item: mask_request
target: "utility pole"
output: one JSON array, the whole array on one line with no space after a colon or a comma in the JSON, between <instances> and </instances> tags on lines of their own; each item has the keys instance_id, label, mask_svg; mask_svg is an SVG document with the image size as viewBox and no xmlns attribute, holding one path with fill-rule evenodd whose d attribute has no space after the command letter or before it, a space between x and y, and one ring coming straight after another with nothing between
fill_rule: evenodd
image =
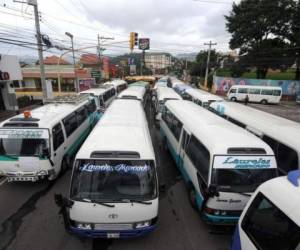
<instances>
[{"instance_id":1,"label":"utility pole","mask_svg":"<svg viewBox=\"0 0 300 250\"><path fill-rule=\"evenodd\" d=\"M98 33L97 37L98 43L98 54L100 67L100 71L102 71L102 65L101 54L101 50L106 50L103 48L101 48L101 40L114 40L114 38L112 37L106 37L100 36Z\"/></svg>"},{"instance_id":2,"label":"utility pole","mask_svg":"<svg viewBox=\"0 0 300 250\"><path fill-rule=\"evenodd\" d=\"M209 69L210 57L211 51L211 47L215 45L217 45L217 43L212 43L211 41L208 43L204 43L204 45L208 45L209 47L208 51L207 62L205 76L205 80L204 85L207 90L207 88L208 75Z\"/></svg>"},{"instance_id":3,"label":"utility pole","mask_svg":"<svg viewBox=\"0 0 300 250\"><path fill-rule=\"evenodd\" d=\"M45 70L43 60L43 51L42 40L40 30L39 18L38 5L37 0L30 0L22 1L14 0L14 2L22 3L26 3L29 5L33 6L34 10L35 20L36 32L36 36L38 49L39 63L40 65L41 81L43 95L43 99L47 99L49 96L49 92L48 94L46 83Z\"/></svg>"},{"instance_id":4,"label":"utility pole","mask_svg":"<svg viewBox=\"0 0 300 250\"><path fill-rule=\"evenodd\" d=\"M75 57L74 48L73 35L71 33L67 32L65 32L65 36L66 34L69 38L70 36L71 42L71 46L72 52L73 62L74 72L75 80L74 84L75 86L75 90L78 94L80 92L80 88L78 79L76 71L76 64Z\"/></svg>"}]
</instances>

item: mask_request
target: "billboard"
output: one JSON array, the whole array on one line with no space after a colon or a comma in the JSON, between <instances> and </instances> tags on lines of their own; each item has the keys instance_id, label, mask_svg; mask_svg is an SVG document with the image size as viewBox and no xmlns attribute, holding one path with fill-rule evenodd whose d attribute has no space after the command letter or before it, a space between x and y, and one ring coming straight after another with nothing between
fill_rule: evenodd
<instances>
[{"instance_id":1,"label":"billboard","mask_svg":"<svg viewBox=\"0 0 300 250\"><path fill-rule=\"evenodd\" d=\"M95 84L95 79L93 78L81 78L83 79L78 79L79 83L79 90L80 92L83 91L87 90L91 88L91 86Z\"/></svg>"},{"instance_id":2,"label":"billboard","mask_svg":"<svg viewBox=\"0 0 300 250\"><path fill-rule=\"evenodd\" d=\"M263 86L278 86L282 88L282 91L283 95L291 96L295 96L297 92L298 89L300 89L300 81L292 80L280 80L258 79L236 78L226 77L222 77L214 76L213 84L213 88L216 93L219 94L225 94L229 90L231 86L236 85L242 85Z\"/></svg>"},{"instance_id":3,"label":"billboard","mask_svg":"<svg viewBox=\"0 0 300 250\"><path fill-rule=\"evenodd\" d=\"M150 48L150 39L148 38L140 38L139 41L139 49L142 50L149 50Z\"/></svg>"},{"instance_id":4,"label":"billboard","mask_svg":"<svg viewBox=\"0 0 300 250\"><path fill-rule=\"evenodd\" d=\"M102 62L103 60L103 65L104 77L105 79L109 79L109 57L103 57Z\"/></svg>"}]
</instances>

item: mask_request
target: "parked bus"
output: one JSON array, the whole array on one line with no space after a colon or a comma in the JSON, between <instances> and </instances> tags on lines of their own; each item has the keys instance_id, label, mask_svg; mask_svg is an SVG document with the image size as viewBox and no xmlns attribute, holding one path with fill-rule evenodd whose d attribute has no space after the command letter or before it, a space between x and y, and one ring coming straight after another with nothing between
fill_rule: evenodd
<instances>
[{"instance_id":1,"label":"parked bus","mask_svg":"<svg viewBox=\"0 0 300 250\"><path fill-rule=\"evenodd\" d=\"M268 86L262 86L240 85L235 85L230 88L230 89L227 94L228 99L231 101L244 101L248 95L248 101L251 102L255 102L265 104L272 103L270 104L275 104L279 103L282 95L282 88L280 87Z\"/></svg>"},{"instance_id":2,"label":"parked bus","mask_svg":"<svg viewBox=\"0 0 300 250\"><path fill-rule=\"evenodd\" d=\"M165 105L166 101L171 100L182 100L182 97L178 94L171 88L159 87L156 91L156 96L154 104L155 108L156 118L156 120L160 120L161 118L161 114Z\"/></svg>"},{"instance_id":3,"label":"parked bus","mask_svg":"<svg viewBox=\"0 0 300 250\"><path fill-rule=\"evenodd\" d=\"M168 101L165 106L160 123L160 127L164 145L168 148L178 167L188 188L190 201L193 207L199 210L204 220L213 224L235 224L238 219L250 196L260 184L277 176L276 161L272 149L265 143L252 134L225 120L217 116L211 112L189 101Z\"/></svg>"},{"instance_id":4,"label":"parked bus","mask_svg":"<svg viewBox=\"0 0 300 250\"><path fill-rule=\"evenodd\" d=\"M246 129L262 139L264 141L272 148L275 154L279 171L285 175L292 170L300 169L300 124L296 122L265 112L243 105L237 103L225 102L218 103L212 103L210 106L216 113L235 124Z\"/></svg>"},{"instance_id":5,"label":"parked bus","mask_svg":"<svg viewBox=\"0 0 300 250\"><path fill-rule=\"evenodd\" d=\"M187 93L186 95L186 90L188 89L192 89L192 87L190 85L186 84L178 84L174 86L174 90L185 100L191 100L191 98Z\"/></svg>"},{"instance_id":6,"label":"parked bus","mask_svg":"<svg viewBox=\"0 0 300 250\"><path fill-rule=\"evenodd\" d=\"M100 110L107 108L114 99L115 99L116 95L116 91L113 85L99 85L98 87L94 86L91 88L87 90L80 92L80 95L88 94L94 97L96 100L97 109Z\"/></svg>"},{"instance_id":7,"label":"parked bus","mask_svg":"<svg viewBox=\"0 0 300 250\"><path fill-rule=\"evenodd\" d=\"M264 249L269 250L273 249L288 250L300 250L300 176L300 170L289 172L288 176L279 177L268 181L264 183L258 188L249 201L242 214L235 231L231 247L231 250L253 250Z\"/></svg>"},{"instance_id":8,"label":"parked bus","mask_svg":"<svg viewBox=\"0 0 300 250\"><path fill-rule=\"evenodd\" d=\"M0 176L6 176L8 181L30 181L34 182L40 179L48 178L50 180L54 180L59 174L67 169L71 162L72 158L95 124L96 107L95 100L88 97L90 96L62 96L51 100L47 100L48 104L31 111L27 111L11 118L1 123L0 128Z\"/></svg>"},{"instance_id":9,"label":"parked bus","mask_svg":"<svg viewBox=\"0 0 300 250\"><path fill-rule=\"evenodd\" d=\"M119 99L134 99L138 100L142 102L143 106L145 106L146 100L146 88L142 86L129 86L126 90L122 91L118 96Z\"/></svg>"},{"instance_id":10,"label":"parked bus","mask_svg":"<svg viewBox=\"0 0 300 250\"><path fill-rule=\"evenodd\" d=\"M117 238L127 238L140 236L152 231L156 227L158 215L158 185L155 156L145 114L140 102L136 100L117 99L110 106L83 145L76 156L73 169L69 199L64 198L60 195L55 196L58 205L63 207L63 212L66 226L71 232L84 237Z\"/></svg>"},{"instance_id":11,"label":"parked bus","mask_svg":"<svg viewBox=\"0 0 300 250\"><path fill-rule=\"evenodd\" d=\"M202 90L198 89L190 88L185 91L185 95L190 97L188 99L201 106L205 108L209 108L209 105L213 102L217 102L224 101L224 99L218 96Z\"/></svg>"},{"instance_id":12,"label":"parked bus","mask_svg":"<svg viewBox=\"0 0 300 250\"><path fill-rule=\"evenodd\" d=\"M115 80L113 80L109 82L104 83L104 85L113 85L117 93L118 94L122 91L128 87L128 85L126 81L119 79Z\"/></svg>"}]
</instances>

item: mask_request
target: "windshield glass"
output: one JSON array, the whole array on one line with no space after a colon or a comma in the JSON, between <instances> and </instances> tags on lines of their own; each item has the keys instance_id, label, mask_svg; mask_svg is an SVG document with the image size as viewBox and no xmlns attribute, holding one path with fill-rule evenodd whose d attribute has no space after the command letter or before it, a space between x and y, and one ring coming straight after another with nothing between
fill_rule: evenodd
<instances>
[{"instance_id":1,"label":"windshield glass","mask_svg":"<svg viewBox=\"0 0 300 250\"><path fill-rule=\"evenodd\" d=\"M262 183L272 178L276 177L277 173L276 162L274 156L258 155L259 156L249 155L227 155L223 156L214 156L214 164L212 174L212 183L218 186L219 190L229 191L246 192L252 192Z\"/></svg>"},{"instance_id":2,"label":"windshield glass","mask_svg":"<svg viewBox=\"0 0 300 250\"><path fill-rule=\"evenodd\" d=\"M2 129L0 132L0 155L28 156L43 156L43 149L49 149L49 134L47 130L21 129Z\"/></svg>"},{"instance_id":3,"label":"windshield glass","mask_svg":"<svg viewBox=\"0 0 300 250\"><path fill-rule=\"evenodd\" d=\"M76 162L72 180L71 195L71 199L76 200L88 199L105 202L112 201L119 201L123 199L148 200L154 199L157 195L155 167L153 161L141 160L96 160L88 159L86 160L79 160Z\"/></svg>"}]
</instances>

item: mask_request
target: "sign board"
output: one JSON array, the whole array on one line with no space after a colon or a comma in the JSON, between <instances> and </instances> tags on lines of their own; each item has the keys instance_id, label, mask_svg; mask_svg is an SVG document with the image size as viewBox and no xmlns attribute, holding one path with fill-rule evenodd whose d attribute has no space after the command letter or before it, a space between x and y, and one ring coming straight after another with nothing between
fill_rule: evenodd
<instances>
[{"instance_id":1,"label":"sign board","mask_svg":"<svg viewBox=\"0 0 300 250\"><path fill-rule=\"evenodd\" d=\"M48 95L47 98L53 98L54 96L53 95L52 80L46 80L46 87Z\"/></svg>"},{"instance_id":2,"label":"sign board","mask_svg":"<svg viewBox=\"0 0 300 250\"><path fill-rule=\"evenodd\" d=\"M49 131L46 129L0 129L0 138L13 139L45 139L49 138Z\"/></svg>"},{"instance_id":3,"label":"sign board","mask_svg":"<svg viewBox=\"0 0 300 250\"><path fill-rule=\"evenodd\" d=\"M139 41L139 49L142 50L149 50L150 48L150 39L148 38L140 38Z\"/></svg>"},{"instance_id":4,"label":"sign board","mask_svg":"<svg viewBox=\"0 0 300 250\"><path fill-rule=\"evenodd\" d=\"M135 63L135 59L133 58L128 58L128 65L134 65Z\"/></svg>"},{"instance_id":5,"label":"sign board","mask_svg":"<svg viewBox=\"0 0 300 250\"><path fill-rule=\"evenodd\" d=\"M100 78L101 76L101 71L99 70L93 70L95 69L91 70L91 76L94 78Z\"/></svg>"},{"instance_id":6,"label":"sign board","mask_svg":"<svg viewBox=\"0 0 300 250\"><path fill-rule=\"evenodd\" d=\"M83 91L90 89L92 85L95 85L95 79L93 78L83 78L78 80L79 82L79 90L80 92Z\"/></svg>"},{"instance_id":7,"label":"sign board","mask_svg":"<svg viewBox=\"0 0 300 250\"><path fill-rule=\"evenodd\" d=\"M136 65L130 65L130 75L136 75L137 74L136 71Z\"/></svg>"},{"instance_id":8,"label":"sign board","mask_svg":"<svg viewBox=\"0 0 300 250\"><path fill-rule=\"evenodd\" d=\"M223 155L221 156L215 156L214 159L213 168L218 169L253 169L272 168L276 168L276 164L275 157L273 156L256 156L235 155L237 156L229 155Z\"/></svg>"},{"instance_id":9,"label":"sign board","mask_svg":"<svg viewBox=\"0 0 300 250\"><path fill-rule=\"evenodd\" d=\"M23 79L21 69L19 62L19 60L17 56L5 55L0 55L0 81L8 81L21 80Z\"/></svg>"}]
</instances>

